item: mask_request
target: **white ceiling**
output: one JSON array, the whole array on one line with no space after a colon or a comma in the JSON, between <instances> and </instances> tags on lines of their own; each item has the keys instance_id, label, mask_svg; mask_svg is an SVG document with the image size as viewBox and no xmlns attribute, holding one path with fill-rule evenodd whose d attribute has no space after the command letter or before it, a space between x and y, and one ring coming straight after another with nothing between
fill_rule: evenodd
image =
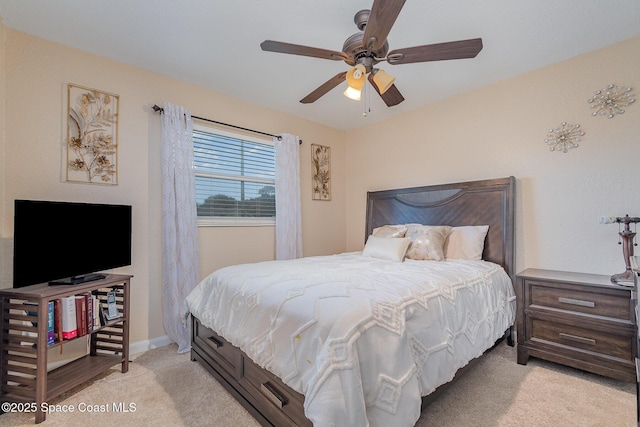
<instances>
[{"instance_id":1,"label":"white ceiling","mask_svg":"<svg viewBox=\"0 0 640 427\"><path fill-rule=\"evenodd\" d=\"M478 87L640 35L640 0L410 0L406 2L388 37L390 50L427 44L482 37L484 48L475 59L394 65L382 62L378 66L396 77L396 86L406 98L404 102L389 109L372 89L368 117L362 115L367 103L349 100L342 95L344 84L334 89L312 104L302 104L298 101L334 75L349 68L344 62L261 51L259 44L266 39L341 51L345 39L358 31L352 19L358 10L371 8L372 0L243 0L239 1L223 0L0 0L0 16L8 27L132 65L343 130L358 128ZM594 82L594 88L609 83L631 84L627 82ZM173 100L148 100L152 103Z\"/></svg>"}]
</instances>

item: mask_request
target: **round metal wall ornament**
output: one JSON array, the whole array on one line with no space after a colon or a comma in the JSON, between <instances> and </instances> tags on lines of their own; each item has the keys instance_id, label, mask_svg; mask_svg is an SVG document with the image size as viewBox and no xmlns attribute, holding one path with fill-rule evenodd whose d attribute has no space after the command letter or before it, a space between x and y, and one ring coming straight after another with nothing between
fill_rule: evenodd
<instances>
[{"instance_id":1,"label":"round metal wall ornament","mask_svg":"<svg viewBox=\"0 0 640 427\"><path fill-rule=\"evenodd\" d=\"M609 84L606 88L596 91L593 97L588 100L591 108L596 110L592 112L592 116L605 115L610 119L612 118L617 114L622 114L626 111L621 107L625 107L629 106L635 102L632 92L632 88L628 87L623 87L612 84Z\"/></svg>"},{"instance_id":2,"label":"round metal wall ornament","mask_svg":"<svg viewBox=\"0 0 640 427\"><path fill-rule=\"evenodd\" d=\"M580 137L585 135L585 132L581 130L579 124L569 124L566 122L562 122L560 126L550 129L547 134L547 138L543 141L549 146L549 151L557 151L567 153L570 149L577 148L581 139Z\"/></svg>"}]
</instances>

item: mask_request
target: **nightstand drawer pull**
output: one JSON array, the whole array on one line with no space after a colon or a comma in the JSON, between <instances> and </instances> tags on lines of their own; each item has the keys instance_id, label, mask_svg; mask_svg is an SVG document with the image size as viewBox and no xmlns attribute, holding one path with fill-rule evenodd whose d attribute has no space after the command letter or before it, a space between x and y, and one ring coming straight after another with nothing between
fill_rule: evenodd
<instances>
[{"instance_id":1,"label":"nightstand drawer pull","mask_svg":"<svg viewBox=\"0 0 640 427\"><path fill-rule=\"evenodd\" d=\"M560 338L568 340L585 344L594 345L595 347L596 343L596 340L590 338L586 338L578 336L568 334L564 333L559 333Z\"/></svg>"},{"instance_id":2,"label":"nightstand drawer pull","mask_svg":"<svg viewBox=\"0 0 640 427\"><path fill-rule=\"evenodd\" d=\"M569 298L561 297L559 297L558 300L561 303L587 307L594 308L596 304L592 301L588 301Z\"/></svg>"},{"instance_id":3,"label":"nightstand drawer pull","mask_svg":"<svg viewBox=\"0 0 640 427\"><path fill-rule=\"evenodd\" d=\"M287 399L281 395L278 391L270 382L266 382L261 384L261 388L263 392L274 404L280 408L282 408L287 404Z\"/></svg>"}]
</instances>

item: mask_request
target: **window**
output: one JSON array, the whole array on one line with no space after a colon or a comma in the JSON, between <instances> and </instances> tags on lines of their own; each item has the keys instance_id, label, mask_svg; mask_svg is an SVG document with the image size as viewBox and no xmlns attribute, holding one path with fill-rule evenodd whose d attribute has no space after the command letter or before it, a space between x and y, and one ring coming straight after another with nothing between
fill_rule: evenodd
<instances>
[{"instance_id":1,"label":"window","mask_svg":"<svg viewBox=\"0 0 640 427\"><path fill-rule=\"evenodd\" d=\"M249 137L202 126L194 125L193 134L195 179L198 225L275 225L275 148L271 140Z\"/></svg>"}]
</instances>

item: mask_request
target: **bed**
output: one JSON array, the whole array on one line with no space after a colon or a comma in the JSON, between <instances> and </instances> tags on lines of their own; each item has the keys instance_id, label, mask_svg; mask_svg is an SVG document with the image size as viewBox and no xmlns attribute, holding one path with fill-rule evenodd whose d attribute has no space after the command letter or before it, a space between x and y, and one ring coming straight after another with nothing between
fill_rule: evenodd
<instances>
[{"instance_id":1,"label":"bed","mask_svg":"<svg viewBox=\"0 0 640 427\"><path fill-rule=\"evenodd\" d=\"M286 261L273 261L222 268L203 280L189 296L184 304L192 322L192 360L199 361L262 425L285 426L335 425L410 426L417 422L422 406L451 383L498 340L506 337L512 346L511 331L515 319L514 268L514 177L487 180L368 192L364 251ZM409 237L388 236L370 237L391 226L410 224L413 230L450 231L488 226L476 259L392 260L379 248L396 247Z\"/></svg>"}]
</instances>

